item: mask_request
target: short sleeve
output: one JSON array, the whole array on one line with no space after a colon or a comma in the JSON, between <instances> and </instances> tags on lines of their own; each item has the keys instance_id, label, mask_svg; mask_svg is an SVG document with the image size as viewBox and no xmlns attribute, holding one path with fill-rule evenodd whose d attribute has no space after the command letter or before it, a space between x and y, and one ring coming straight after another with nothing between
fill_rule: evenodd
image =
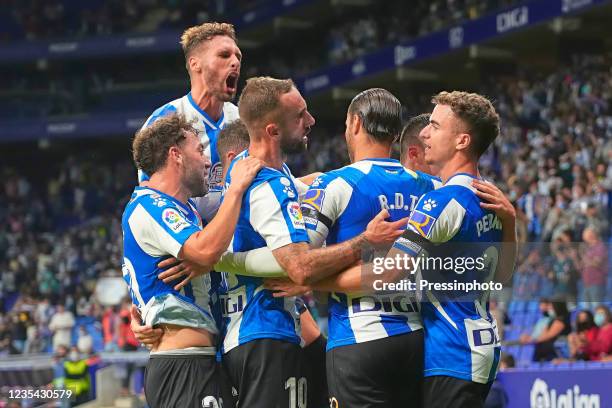
<instances>
[{"instance_id":1,"label":"short sleeve","mask_svg":"<svg viewBox=\"0 0 612 408\"><path fill-rule=\"evenodd\" d=\"M448 241L454 237L459 231L462 225L466 209L443 189L430 192L423 195L417 204L409 219L407 228L425 238L432 243L443 243Z\"/></svg>"},{"instance_id":2,"label":"short sleeve","mask_svg":"<svg viewBox=\"0 0 612 408\"><path fill-rule=\"evenodd\" d=\"M262 236L271 250L277 249L291 243L308 242L308 235L305 228L301 209L297 200L298 196L295 187L288 177L283 176L271 178L252 189L249 195L249 218L254 230Z\"/></svg>"},{"instance_id":3,"label":"short sleeve","mask_svg":"<svg viewBox=\"0 0 612 408\"><path fill-rule=\"evenodd\" d=\"M202 229L198 225L188 220L182 210L175 204L163 198L154 200L146 196L136 207L128 219L130 229L136 241L142 250L152 256L159 256L170 255L177 257L182 247L189 237Z\"/></svg>"},{"instance_id":4,"label":"short sleeve","mask_svg":"<svg viewBox=\"0 0 612 408\"><path fill-rule=\"evenodd\" d=\"M302 199L301 206L304 216L305 224L310 236L315 236L321 243L325 240L336 221L343 214L347 207L353 193L353 189L349 183L342 178L328 174L325 174L315 179L311 186Z\"/></svg>"}]
</instances>

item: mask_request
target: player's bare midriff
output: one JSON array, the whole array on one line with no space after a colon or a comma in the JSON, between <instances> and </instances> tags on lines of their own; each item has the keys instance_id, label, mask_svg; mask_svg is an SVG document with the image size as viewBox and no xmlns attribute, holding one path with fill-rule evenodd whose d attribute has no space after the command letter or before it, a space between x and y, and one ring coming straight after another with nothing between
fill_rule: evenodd
<instances>
[{"instance_id":1,"label":"player's bare midriff","mask_svg":"<svg viewBox=\"0 0 612 408\"><path fill-rule=\"evenodd\" d=\"M163 330L163 334L161 338L158 346L152 349L153 352L162 351L182 349L193 347L212 347L214 344L214 335L205 329L201 329L168 324L163 324L159 326Z\"/></svg>"}]
</instances>

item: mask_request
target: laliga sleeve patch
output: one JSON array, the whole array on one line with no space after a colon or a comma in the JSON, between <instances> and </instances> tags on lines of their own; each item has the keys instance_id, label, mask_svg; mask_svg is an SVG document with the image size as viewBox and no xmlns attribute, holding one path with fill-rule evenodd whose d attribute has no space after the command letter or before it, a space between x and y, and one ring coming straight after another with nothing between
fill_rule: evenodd
<instances>
[{"instance_id":1,"label":"laliga sleeve patch","mask_svg":"<svg viewBox=\"0 0 612 408\"><path fill-rule=\"evenodd\" d=\"M412 230L424 237L429 238L430 233L433 226L437 218L432 217L417 210L414 210L408 222L408 227Z\"/></svg>"},{"instance_id":2,"label":"laliga sleeve patch","mask_svg":"<svg viewBox=\"0 0 612 408\"><path fill-rule=\"evenodd\" d=\"M295 202L290 202L287 206L287 212L289 216L291 222L294 228L299 229L304 229L305 227L304 218L303 218L299 203Z\"/></svg>"},{"instance_id":3,"label":"laliga sleeve patch","mask_svg":"<svg viewBox=\"0 0 612 408\"><path fill-rule=\"evenodd\" d=\"M168 227L172 232L177 233L181 231L188 226L189 226L189 222L174 208L165 208L162 213L162 220Z\"/></svg>"}]
</instances>

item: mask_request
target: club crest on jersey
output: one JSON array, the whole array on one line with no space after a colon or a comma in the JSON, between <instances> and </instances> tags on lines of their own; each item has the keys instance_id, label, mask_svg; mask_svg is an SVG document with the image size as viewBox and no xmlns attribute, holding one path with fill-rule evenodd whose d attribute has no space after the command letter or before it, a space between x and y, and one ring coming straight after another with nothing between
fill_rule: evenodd
<instances>
[{"instance_id":1,"label":"club crest on jersey","mask_svg":"<svg viewBox=\"0 0 612 408\"><path fill-rule=\"evenodd\" d=\"M412 214L408 223L408 225L411 229L424 237L428 238L431 231L431 229L435 222L437 218L432 217L417 210L415 210Z\"/></svg>"},{"instance_id":2,"label":"club crest on jersey","mask_svg":"<svg viewBox=\"0 0 612 408\"><path fill-rule=\"evenodd\" d=\"M291 184L290 180L284 177L280 178L280 182L284 187L283 192L290 198L294 198L297 196L296 195L291 186Z\"/></svg>"},{"instance_id":3,"label":"club crest on jersey","mask_svg":"<svg viewBox=\"0 0 612 408\"><path fill-rule=\"evenodd\" d=\"M309 189L305 194L302 200L302 205L307 208L310 208L319 212L321 211L325 194L325 189Z\"/></svg>"},{"instance_id":4,"label":"club crest on jersey","mask_svg":"<svg viewBox=\"0 0 612 408\"><path fill-rule=\"evenodd\" d=\"M428 199L424 202L423 209L427 211L431 211L433 208L437 207L437 204L435 200L431 199Z\"/></svg>"},{"instance_id":5,"label":"club crest on jersey","mask_svg":"<svg viewBox=\"0 0 612 408\"><path fill-rule=\"evenodd\" d=\"M163 211L162 216L163 222L175 233L179 232L189 225L189 224L177 210L172 208L167 208Z\"/></svg>"},{"instance_id":6,"label":"club crest on jersey","mask_svg":"<svg viewBox=\"0 0 612 408\"><path fill-rule=\"evenodd\" d=\"M153 204L160 208L166 206L168 203L166 199L164 198L163 198L157 194L153 194L155 195L151 195L151 197L153 200Z\"/></svg>"},{"instance_id":7,"label":"club crest on jersey","mask_svg":"<svg viewBox=\"0 0 612 408\"><path fill-rule=\"evenodd\" d=\"M317 187L321 184L322 180L322 178L321 177L317 177L311 184L310 187Z\"/></svg>"},{"instance_id":8,"label":"club crest on jersey","mask_svg":"<svg viewBox=\"0 0 612 408\"><path fill-rule=\"evenodd\" d=\"M295 228L299 228L301 229L305 227L303 218L300 206L297 202L292 202L287 205L287 211L292 224Z\"/></svg>"}]
</instances>

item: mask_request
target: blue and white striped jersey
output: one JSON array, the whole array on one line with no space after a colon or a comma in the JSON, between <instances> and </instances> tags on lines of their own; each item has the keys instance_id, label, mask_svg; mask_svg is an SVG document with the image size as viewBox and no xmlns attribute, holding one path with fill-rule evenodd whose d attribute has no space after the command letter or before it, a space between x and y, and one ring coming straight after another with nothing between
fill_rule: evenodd
<instances>
[{"instance_id":1,"label":"blue and white striped jersey","mask_svg":"<svg viewBox=\"0 0 612 408\"><path fill-rule=\"evenodd\" d=\"M191 202L186 205L170 196L150 188L136 187L124 211L122 219L124 262L122 267L123 277L129 287L133 303L138 307L146 324L151 325L166 323L189 327L203 328L217 335L218 330L211 314L209 302L210 278L207 274L194 279L178 292L173 288L179 281L165 283L157 277L162 270L157 266L159 262L171 256L177 257L183 245L191 235L202 229L202 221Z\"/></svg>"},{"instance_id":2,"label":"blue and white striped jersey","mask_svg":"<svg viewBox=\"0 0 612 408\"><path fill-rule=\"evenodd\" d=\"M450 178L444 186L423 196L409 219L408 228L435 244L427 248L428 266L420 270L421 278L431 283L451 283L490 282L496 271L502 234L501 222L494 213L483 209L472 185L472 176L459 173ZM448 287L426 288L422 294L421 305L421 314L425 331L425 376L443 375L480 383L487 383L493 380L497 371L500 353L500 345L496 322L489 312L488 305L489 291L467 291ZM414 256L420 245L402 237L393 246ZM435 259L444 259L444 265L440 262L436 264Z\"/></svg>"},{"instance_id":3,"label":"blue and white striped jersey","mask_svg":"<svg viewBox=\"0 0 612 408\"><path fill-rule=\"evenodd\" d=\"M292 243L308 242L308 238L298 201L298 193L287 167L283 166L282 171L271 168L262 168L244 194L241 210L234 236L229 249L234 252L242 252L267 246L271 251ZM221 296L223 313L225 322L223 352L227 353L233 348L253 340L265 338L277 339L300 344L300 335L299 316L296 306L295 297L281 298L274 298L271 291L263 288L263 279L226 273L225 292ZM226 186L231 182L231 169L236 162L248 156L248 150L238 155L231 164L226 180Z\"/></svg>"},{"instance_id":4,"label":"blue and white striped jersey","mask_svg":"<svg viewBox=\"0 0 612 408\"><path fill-rule=\"evenodd\" d=\"M434 189L434 185L430 177L426 177L404 168L396 159L366 159L324 174L314 181L302 201L302 209L312 246L322 246L324 240L328 246L348 240L364 232L368 223L383 209L388 209L392 220L398 220L408 216L422 195ZM328 350L341 346L355 344L407 333L422 328L416 302L407 295L394 293L382 294L369 294L331 293L329 297L329 329Z\"/></svg>"},{"instance_id":5,"label":"blue and white striped jersey","mask_svg":"<svg viewBox=\"0 0 612 408\"><path fill-rule=\"evenodd\" d=\"M187 120L194 120L194 128L198 131L205 150L205 154L211 159L211 167L209 177L210 192L205 196L195 198L196 207L204 219L210 222L218 209L221 198L221 189L216 186L223 181L221 180L222 170L221 163L216 148L217 136L219 132L226 124L239 119L238 109L237 106L230 102L225 102L222 114L218 121L213 121L195 102L190 93L178 99L172 101L156 109L146 121L143 128L148 126L161 117L174 113L183 114ZM148 180L149 176L139 169L138 174L139 182Z\"/></svg>"}]
</instances>

